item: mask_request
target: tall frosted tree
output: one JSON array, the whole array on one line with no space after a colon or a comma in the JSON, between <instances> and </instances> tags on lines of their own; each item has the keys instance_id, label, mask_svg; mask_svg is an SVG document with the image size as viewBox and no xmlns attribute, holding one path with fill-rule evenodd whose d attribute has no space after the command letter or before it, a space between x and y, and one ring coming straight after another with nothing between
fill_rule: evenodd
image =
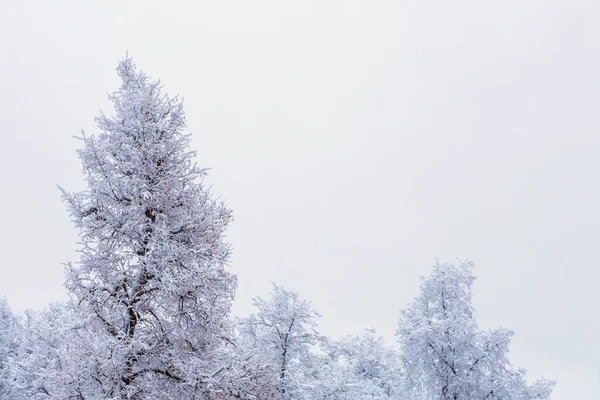
<instances>
[{"instance_id":1,"label":"tall frosted tree","mask_svg":"<svg viewBox=\"0 0 600 400\"><path fill-rule=\"evenodd\" d=\"M143 73L137 71L131 58L127 57L118 64L117 71L122 81L120 89L109 96L114 106L114 116L101 115L96 121L100 131L97 136L82 136L83 147L79 152L89 190L73 194L62 192L75 225L79 229L82 247L80 263L67 268L67 288L86 319L91 359L82 362L82 374L87 374L91 386L83 389L91 398L218 398L219 380L227 366L219 349L228 338L227 317L236 287L236 279L226 268L229 248L224 239L224 233L231 218L230 210L214 199L201 182L206 172L195 164L195 153L189 149L190 137L184 130L186 126L181 100L164 95L159 82L152 81Z\"/></svg>"}]
</instances>

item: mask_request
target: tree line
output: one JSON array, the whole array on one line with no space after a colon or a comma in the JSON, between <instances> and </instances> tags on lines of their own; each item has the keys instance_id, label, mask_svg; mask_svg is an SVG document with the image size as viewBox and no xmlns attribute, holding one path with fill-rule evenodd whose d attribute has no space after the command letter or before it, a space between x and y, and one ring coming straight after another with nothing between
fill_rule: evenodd
<instances>
[{"instance_id":1,"label":"tree line","mask_svg":"<svg viewBox=\"0 0 600 400\"><path fill-rule=\"evenodd\" d=\"M98 135L82 135L82 148L78 151L88 189L73 194L61 188L63 199L80 234L80 261L66 267L66 288L71 300L50 305L43 311L27 311L22 315L12 314L6 300L0 302L0 399L161 399L396 400L516 400L549 399L555 382L544 379L529 384L524 370L513 367L507 357L512 331L501 329L480 331L472 304L473 266L470 262L437 263L428 277L422 279L420 294L403 310L397 327L397 346L390 346L371 328L361 334L333 340L318 333L318 314L299 294L273 283L270 299L254 298L254 314L238 319L229 315L238 280L226 267L231 249L223 236L233 215L223 202L217 200L203 183L206 171L196 165L180 99L165 94L161 85L136 69L132 59L126 56L117 67L122 86L110 96L115 114L97 117Z\"/></svg>"}]
</instances>

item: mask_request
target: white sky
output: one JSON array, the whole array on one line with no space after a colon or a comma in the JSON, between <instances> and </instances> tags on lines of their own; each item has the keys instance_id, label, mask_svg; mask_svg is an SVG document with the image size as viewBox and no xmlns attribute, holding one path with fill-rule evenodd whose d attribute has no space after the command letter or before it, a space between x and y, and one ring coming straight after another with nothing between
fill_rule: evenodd
<instances>
[{"instance_id":1,"label":"white sky","mask_svg":"<svg viewBox=\"0 0 600 400\"><path fill-rule=\"evenodd\" d=\"M6 294L14 309L41 308L49 301L65 299L61 261L76 261L76 237L55 184L74 190L83 188L74 135L97 132L93 120L100 110L111 111L105 94L118 88L115 66L128 49L140 68L164 83L169 94L182 94L200 165L213 168L207 180L237 215L229 235L235 251L231 266L240 274L236 314L248 313L252 296L267 295L271 279L299 291L322 315L322 332L334 336L359 332L372 325L391 342L400 310L417 294L420 275L427 274L434 261L467 258L476 262L475 305L483 328L502 326L516 330L510 358L534 377L544 375L558 380L554 400L595 400L600 382L600 315L598 258L600 215L600 123L598 111L600 91L600 3L580 0L552 1L280 1L119 2L3 1L0 5L0 119L2 138L0 209L2 213L0 295Z\"/></svg>"}]
</instances>

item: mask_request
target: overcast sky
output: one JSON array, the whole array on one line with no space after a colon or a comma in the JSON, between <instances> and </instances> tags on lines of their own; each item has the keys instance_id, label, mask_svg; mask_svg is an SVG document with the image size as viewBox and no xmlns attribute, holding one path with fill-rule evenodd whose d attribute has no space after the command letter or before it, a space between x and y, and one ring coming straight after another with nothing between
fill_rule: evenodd
<instances>
[{"instance_id":1,"label":"overcast sky","mask_svg":"<svg viewBox=\"0 0 600 400\"><path fill-rule=\"evenodd\" d=\"M235 313L249 313L251 296L267 296L271 280L299 291L321 314L321 332L334 336L356 333L371 325L392 343L400 310L418 293L419 276L427 274L435 260L470 259L476 263L475 305L482 328L502 326L516 330L511 353L513 364L528 369L530 377L546 376L558 380L554 400L597 400L600 375L599 235L600 211L600 4L596 1L407 1L189 1L20 2L0 1L0 125L2 132L0 166L1 254L0 295L6 295L15 311L42 307L50 301L65 299L62 262L76 261L76 235L55 184L74 190L84 189L74 135L97 132L93 121L101 109L112 112L106 95L120 84L114 69L127 50L143 71L163 82L168 93L182 95L200 165L212 168L207 181L236 213L228 235L235 251L230 265L240 275Z\"/></svg>"}]
</instances>

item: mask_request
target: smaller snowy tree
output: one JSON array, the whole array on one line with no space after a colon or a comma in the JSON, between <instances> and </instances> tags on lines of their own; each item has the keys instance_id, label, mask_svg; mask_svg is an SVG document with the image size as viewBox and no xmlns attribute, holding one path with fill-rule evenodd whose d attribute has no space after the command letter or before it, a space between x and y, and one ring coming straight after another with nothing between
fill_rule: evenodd
<instances>
[{"instance_id":1,"label":"smaller snowy tree","mask_svg":"<svg viewBox=\"0 0 600 400\"><path fill-rule=\"evenodd\" d=\"M300 385L301 389L296 398L303 400L354 400L348 387L348 376L347 366L342 364L336 352L335 348L327 338L321 338L319 348L314 350L310 353L310 357L306 358L303 363L303 369L302 380Z\"/></svg>"},{"instance_id":2,"label":"smaller snowy tree","mask_svg":"<svg viewBox=\"0 0 600 400\"><path fill-rule=\"evenodd\" d=\"M310 302L300 299L297 293L287 290L273 283L272 296L268 302L259 297L253 300L257 312L239 323L239 327L246 345L257 349L262 358L261 363L269 366L275 391L274 395L276 399L287 400L300 397L305 372L304 368L309 364L311 346L316 345L320 337L317 330L316 318L320 315L312 309Z\"/></svg>"},{"instance_id":3,"label":"smaller snowy tree","mask_svg":"<svg viewBox=\"0 0 600 400\"><path fill-rule=\"evenodd\" d=\"M13 398L17 389L15 379L15 364L17 361L17 351L19 343L19 334L20 328L18 319L11 311L6 299L0 299L0 399L6 399Z\"/></svg>"},{"instance_id":4,"label":"smaller snowy tree","mask_svg":"<svg viewBox=\"0 0 600 400\"><path fill-rule=\"evenodd\" d=\"M233 339L228 347L229 351L230 366L227 371L227 399L256 400L263 400L272 399L276 391L277 381L274 371L274 367L264 355L264 349L259 348L255 338L240 333L236 326L231 336Z\"/></svg>"},{"instance_id":5,"label":"smaller snowy tree","mask_svg":"<svg viewBox=\"0 0 600 400\"><path fill-rule=\"evenodd\" d=\"M332 346L340 364L344 366L346 378L344 390L349 398L357 400L400 399L402 391L400 378L402 373L398 355L394 349L386 345L382 337L378 336L374 329L366 329L362 335L350 336L339 341Z\"/></svg>"},{"instance_id":6,"label":"smaller snowy tree","mask_svg":"<svg viewBox=\"0 0 600 400\"><path fill-rule=\"evenodd\" d=\"M462 262L458 265L436 263L432 275L423 280L419 296L403 311L397 335L401 345L409 384L415 393L421 393L423 399L458 400L475 400L496 399L519 400L548 399L554 382L547 380L542 380L528 386L523 371L513 369L507 358L508 347L513 333L505 329L483 332L478 329L472 304L471 288L475 278L472 273L473 264L469 262Z\"/></svg>"},{"instance_id":7,"label":"smaller snowy tree","mask_svg":"<svg viewBox=\"0 0 600 400\"><path fill-rule=\"evenodd\" d=\"M58 398L78 398L82 391L82 387L90 383L85 381L75 382L79 374L79 367L84 359L87 364L92 359L86 354L82 354L81 349L87 347L86 342L77 336L77 332L74 328L77 320L74 315L74 308L62 303L52 303L43 311L26 310L20 332L18 352L18 361L15 365L15 384L18 389L11 399L20 400Z\"/></svg>"}]
</instances>

